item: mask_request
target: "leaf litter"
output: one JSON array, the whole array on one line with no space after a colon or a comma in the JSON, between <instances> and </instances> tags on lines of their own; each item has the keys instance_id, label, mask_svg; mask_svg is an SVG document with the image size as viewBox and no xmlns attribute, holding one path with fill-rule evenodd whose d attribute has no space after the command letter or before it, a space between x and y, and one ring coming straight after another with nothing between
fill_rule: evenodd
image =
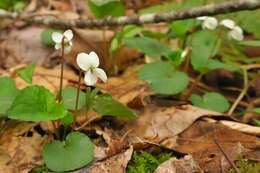
<instances>
[{"instance_id":1,"label":"leaf litter","mask_svg":"<svg viewBox=\"0 0 260 173\"><path fill-rule=\"evenodd\" d=\"M149 90L147 83L139 80L135 71L125 70L129 63L140 57L140 53L123 47L116 56L117 71L125 71L123 75L110 78L107 84L98 84L102 91L109 93L118 101L134 109L138 115L138 119L131 121L119 120L109 117L101 117L96 113L88 112L87 117L85 112L74 112L77 117L77 127L72 126L73 129L77 129L89 135L95 145L94 161L89 166L70 173L123 173L127 172L127 166L136 151L150 151L146 148L155 146L177 154L157 167L154 173L190 173L210 172L215 173L229 170L231 166L221 150L221 148L231 161L237 161L239 155L248 160L260 161L259 147L260 143L259 137L260 133L260 128L240 123L233 119L220 113L199 108L185 103L174 102L167 103L167 106L158 104L159 100L155 93ZM26 63L37 63L33 79L34 84L43 85L54 93L58 91L59 81L59 68L52 61L59 56L57 52L52 53L51 49L44 47L40 42L40 33L46 28L33 26L20 29L11 29L8 34L8 38L0 44L1 53L0 58L5 60L0 62L0 75L11 76L16 82L18 88L21 89L29 85L17 76L17 71L24 68ZM54 126L49 122L39 123L27 123L10 120L6 122L1 120L0 143L0 172L9 173L26 173L35 167L43 165L42 154L42 146L54 138L50 132ZM80 50L88 51L95 48L103 58L103 66L109 69L114 68L107 59L111 58L108 50L110 41L116 31L108 30L104 31L82 30L76 30L77 37L75 49L67 59L68 64L65 69L64 80L64 86L74 86L77 82L77 75L74 68L75 63L74 54ZM71 8L68 2L50 1L58 17L76 18L79 16L65 11ZM215 74L217 77L207 76L212 85L220 85L221 81L215 81L228 75L235 79L234 74ZM36 1L32 1L28 10L33 11L37 9ZM252 86L254 92L258 95L257 79ZM149 1L142 4L138 0L138 6L155 2ZM58 11L67 12L63 17ZM89 14L88 9L82 9L84 13ZM167 102L167 98L161 98ZM88 41L94 39L92 43Z\"/></svg>"}]
</instances>

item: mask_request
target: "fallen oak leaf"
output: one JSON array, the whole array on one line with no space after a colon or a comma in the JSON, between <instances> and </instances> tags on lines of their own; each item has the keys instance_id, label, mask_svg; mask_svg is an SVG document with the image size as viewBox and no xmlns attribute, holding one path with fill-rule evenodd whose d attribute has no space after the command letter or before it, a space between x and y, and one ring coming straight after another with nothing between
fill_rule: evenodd
<instances>
[{"instance_id":1,"label":"fallen oak leaf","mask_svg":"<svg viewBox=\"0 0 260 173\"><path fill-rule=\"evenodd\" d=\"M129 123L126 127L126 129L133 129L131 136L133 137L132 141L136 139L136 137L146 140L150 142L159 143L166 139L175 137L186 129L192 124L199 118L205 116L217 116L222 114L220 113L206 110L189 105L185 105L177 107L172 106L170 107L158 107L154 105L150 105L144 108L144 112L140 115L138 120L134 123Z\"/></svg>"},{"instance_id":2,"label":"fallen oak leaf","mask_svg":"<svg viewBox=\"0 0 260 173\"><path fill-rule=\"evenodd\" d=\"M172 158L166 161L160 165L159 166L155 171L154 173L203 173L203 171L196 162L191 155L187 155L180 159Z\"/></svg>"},{"instance_id":3,"label":"fallen oak leaf","mask_svg":"<svg viewBox=\"0 0 260 173\"><path fill-rule=\"evenodd\" d=\"M130 160L132 156L133 151L133 147L131 145L130 148L123 152L119 154L109 158L103 161L94 163L93 165L89 167L86 171L80 172L79 173L115 173L125 173L125 168L126 170L127 165Z\"/></svg>"}]
</instances>

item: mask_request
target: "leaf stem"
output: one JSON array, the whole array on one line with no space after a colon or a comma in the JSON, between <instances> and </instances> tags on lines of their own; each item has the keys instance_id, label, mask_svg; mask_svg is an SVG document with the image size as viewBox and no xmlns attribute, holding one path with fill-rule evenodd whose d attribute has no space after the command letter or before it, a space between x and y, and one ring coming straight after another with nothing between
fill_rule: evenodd
<instances>
[{"instance_id":1,"label":"leaf stem","mask_svg":"<svg viewBox=\"0 0 260 173\"><path fill-rule=\"evenodd\" d=\"M241 100L243 99L247 92L249 86L248 85L248 77L247 70L245 69L243 69L244 84L244 88L243 89L233 104L230 109L228 113L228 115L232 115L232 114L238 105Z\"/></svg>"}]
</instances>

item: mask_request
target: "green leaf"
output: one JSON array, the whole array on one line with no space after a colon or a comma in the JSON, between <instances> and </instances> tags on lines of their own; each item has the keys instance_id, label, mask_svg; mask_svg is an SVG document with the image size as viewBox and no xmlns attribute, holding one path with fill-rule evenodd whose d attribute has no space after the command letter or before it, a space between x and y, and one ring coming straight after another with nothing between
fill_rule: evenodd
<instances>
[{"instance_id":1,"label":"green leaf","mask_svg":"<svg viewBox=\"0 0 260 173\"><path fill-rule=\"evenodd\" d=\"M258 113L260 114L260 107L258 108L251 109L248 111Z\"/></svg>"},{"instance_id":2,"label":"green leaf","mask_svg":"<svg viewBox=\"0 0 260 173\"><path fill-rule=\"evenodd\" d=\"M74 120L73 114L70 112L68 112L66 116L61 119L65 128L69 127L73 122Z\"/></svg>"},{"instance_id":3,"label":"green leaf","mask_svg":"<svg viewBox=\"0 0 260 173\"><path fill-rule=\"evenodd\" d=\"M105 115L114 116L122 118L128 118L132 119L136 118L136 114L132 111L126 106L115 100L109 95L102 94L104 95L96 96L96 97L94 101L93 107L95 111L96 111L100 114L104 116Z\"/></svg>"},{"instance_id":4,"label":"green leaf","mask_svg":"<svg viewBox=\"0 0 260 173\"><path fill-rule=\"evenodd\" d=\"M45 46L49 47L54 46L55 43L54 42L52 39L52 33L55 32L60 32L60 30L49 28L44 30L43 30L41 34L41 41Z\"/></svg>"},{"instance_id":5,"label":"green leaf","mask_svg":"<svg viewBox=\"0 0 260 173\"><path fill-rule=\"evenodd\" d=\"M9 77L0 77L0 117L6 115L7 111L10 107L18 92L16 85L13 79Z\"/></svg>"},{"instance_id":6,"label":"green leaf","mask_svg":"<svg viewBox=\"0 0 260 173\"><path fill-rule=\"evenodd\" d=\"M170 25L171 32L171 35L174 37L181 37L185 36L188 31L192 28L195 22L193 19L189 19L187 20L176 21L174 22Z\"/></svg>"},{"instance_id":7,"label":"green leaf","mask_svg":"<svg viewBox=\"0 0 260 173\"><path fill-rule=\"evenodd\" d=\"M253 122L256 126L260 127L260 120L254 119L253 118Z\"/></svg>"},{"instance_id":8,"label":"green leaf","mask_svg":"<svg viewBox=\"0 0 260 173\"><path fill-rule=\"evenodd\" d=\"M239 43L240 45L249 46L260 47L260 40L243 40L245 41L240 41Z\"/></svg>"},{"instance_id":9,"label":"green leaf","mask_svg":"<svg viewBox=\"0 0 260 173\"><path fill-rule=\"evenodd\" d=\"M33 75L35 68L35 64L32 64L23 69L17 72L17 75L25 81L30 84L32 84Z\"/></svg>"},{"instance_id":10,"label":"green leaf","mask_svg":"<svg viewBox=\"0 0 260 173\"><path fill-rule=\"evenodd\" d=\"M164 56L167 58L173 63L176 67L182 64L182 62L186 59L182 57L183 50L179 49L176 49L178 50L173 51L170 53Z\"/></svg>"},{"instance_id":11,"label":"green leaf","mask_svg":"<svg viewBox=\"0 0 260 173\"><path fill-rule=\"evenodd\" d=\"M210 59L208 63L207 68L210 70L220 69L224 69L232 72L239 71L240 69L240 68L236 66L231 64L227 64L217 60L212 60Z\"/></svg>"},{"instance_id":12,"label":"green leaf","mask_svg":"<svg viewBox=\"0 0 260 173\"><path fill-rule=\"evenodd\" d=\"M129 25L125 26L120 32L117 32L115 36L111 42L110 51L111 52L113 53L114 52L119 49L122 44L123 40L123 38L128 38L133 37L140 33L143 29L140 27L133 25Z\"/></svg>"},{"instance_id":13,"label":"green leaf","mask_svg":"<svg viewBox=\"0 0 260 173\"><path fill-rule=\"evenodd\" d=\"M98 18L102 18L108 16L123 16L125 13L125 8L123 2L120 0L89 0L88 3L90 9L94 15Z\"/></svg>"},{"instance_id":14,"label":"green leaf","mask_svg":"<svg viewBox=\"0 0 260 173\"><path fill-rule=\"evenodd\" d=\"M192 94L192 97L191 95L190 99L193 105L207 109L214 111L221 112L225 112L229 109L230 105L226 98L222 95L218 93L212 92L208 92L210 93L207 93L202 97L196 94Z\"/></svg>"},{"instance_id":15,"label":"green leaf","mask_svg":"<svg viewBox=\"0 0 260 173\"><path fill-rule=\"evenodd\" d=\"M216 42L217 37L211 32L206 30L202 30L193 34L192 39L192 48L191 59L191 63L194 69L201 72L204 71L208 63L210 57L214 55L214 50Z\"/></svg>"},{"instance_id":16,"label":"green leaf","mask_svg":"<svg viewBox=\"0 0 260 173\"><path fill-rule=\"evenodd\" d=\"M94 154L94 146L89 138L89 137L82 133L76 132L72 132L67 136L65 141L61 142L56 140L52 141L51 143L44 146L43 153L43 158L46 165L49 169L56 172L60 172L71 171L82 167L88 164L93 160Z\"/></svg>"},{"instance_id":17,"label":"green leaf","mask_svg":"<svg viewBox=\"0 0 260 173\"><path fill-rule=\"evenodd\" d=\"M179 93L186 89L188 85L189 81L189 79L186 73L176 71L172 65L166 62L158 61L160 62L149 63L151 64L145 64L141 70L139 72L139 78L142 80L148 81L148 82L153 90L158 93L163 94L169 94L174 95Z\"/></svg>"},{"instance_id":18,"label":"green leaf","mask_svg":"<svg viewBox=\"0 0 260 173\"><path fill-rule=\"evenodd\" d=\"M7 112L9 118L14 119L28 121L35 121L33 122L43 121L56 120L62 118L67 115L67 111L64 106L64 105L56 103L55 98L50 92L50 91L45 88L41 86L29 86L19 92L15 98L10 108Z\"/></svg>"},{"instance_id":19,"label":"green leaf","mask_svg":"<svg viewBox=\"0 0 260 173\"><path fill-rule=\"evenodd\" d=\"M158 41L158 40L146 37L137 37L135 38L125 38L124 41L126 45L130 48L136 49L142 52L151 57L156 57L164 55L170 53L172 50L170 48L163 44Z\"/></svg>"},{"instance_id":20,"label":"green leaf","mask_svg":"<svg viewBox=\"0 0 260 173\"><path fill-rule=\"evenodd\" d=\"M76 109L75 108L77 93L77 88L74 88L71 87L63 89L62 95L63 101L64 106L68 109L72 110ZM80 109L85 106L85 93L81 91L80 90L79 94L78 109Z\"/></svg>"}]
</instances>

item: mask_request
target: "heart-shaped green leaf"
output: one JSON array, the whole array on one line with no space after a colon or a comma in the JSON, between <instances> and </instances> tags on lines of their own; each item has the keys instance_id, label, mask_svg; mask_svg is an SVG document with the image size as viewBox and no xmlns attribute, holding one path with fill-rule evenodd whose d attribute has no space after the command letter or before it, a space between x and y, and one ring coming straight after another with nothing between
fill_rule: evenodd
<instances>
[{"instance_id":1,"label":"heart-shaped green leaf","mask_svg":"<svg viewBox=\"0 0 260 173\"><path fill-rule=\"evenodd\" d=\"M109 95L103 94L105 95L102 95L96 96L95 101L94 99L93 106L94 110L98 112L99 114L103 115L107 115L119 117L124 118L129 118L131 119L136 118L136 114L132 111L126 106L115 100Z\"/></svg>"},{"instance_id":2,"label":"heart-shaped green leaf","mask_svg":"<svg viewBox=\"0 0 260 173\"><path fill-rule=\"evenodd\" d=\"M16 85L14 81L14 80L8 77L0 77L0 117L6 115L7 110L9 109L12 103L18 92L17 87L16 89Z\"/></svg>"},{"instance_id":3,"label":"heart-shaped green leaf","mask_svg":"<svg viewBox=\"0 0 260 173\"><path fill-rule=\"evenodd\" d=\"M229 109L230 105L226 98L222 95L218 93L212 92L208 93L207 93L202 97L196 94L192 94L192 97L191 95L190 99L193 105L207 109L219 112L225 112Z\"/></svg>"},{"instance_id":4,"label":"heart-shaped green leaf","mask_svg":"<svg viewBox=\"0 0 260 173\"><path fill-rule=\"evenodd\" d=\"M88 3L89 7L94 15L98 18L102 18L108 16L120 16L124 15L125 11L125 8L123 2L120 0L89 0Z\"/></svg>"},{"instance_id":5,"label":"heart-shaped green leaf","mask_svg":"<svg viewBox=\"0 0 260 173\"><path fill-rule=\"evenodd\" d=\"M156 57L168 54L172 52L172 51L170 48L163 44L158 41L158 40L147 37L135 37L133 38L126 38L124 39L124 43L130 48L136 49L142 52L151 57Z\"/></svg>"},{"instance_id":6,"label":"heart-shaped green leaf","mask_svg":"<svg viewBox=\"0 0 260 173\"><path fill-rule=\"evenodd\" d=\"M77 132L72 132L74 133L71 133L67 136L65 141L61 142L56 140L44 146L43 153L43 157L44 161L48 168L52 170L52 171L61 172L74 170L82 167L86 165L92 161L94 156L94 146L89 138L85 134Z\"/></svg>"},{"instance_id":7,"label":"heart-shaped green leaf","mask_svg":"<svg viewBox=\"0 0 260 173\"><path fill-rule=\"evenodd\" d=\"M63 89L62 95L63 101L63 103L67 109L74 110L75 108L77 93L77 88L75 88L69 87L71 88L67 88ZM83 107L86 104L85 99L85 93L81 91L79 93L78 107L79 109Z\"/></svg>"},{"instance_id":8,"label":"heart-shaped green leaf","mask_svg":"<svg viewBox=\"0 0 260 173\"><path fill-rule=\"evenodd\" d=\"M50 91L45 88L41 86L30 86L20 91L15 98L10 108L7 112L9 118L27 121L36 121L34 122L43 121L56 120L62 118L67 115L67 111L64 106L64 105L56 103L55 98L50 92Z\"/></svg>"},{"instance_id":9,"label":"heart-shaped green leaf","mask_svg":"<svg viewBox=\"0 0 260 173\"><path fill-rule=\"evenodd\" d=\"M142 69L139 72L139 77L140 79L148 81L152 89L157 92L161 94L173 94L171 95L177 94L183 91L188 86L189 80L188 76L185 73L174 70L176 69L169 63L160 61L158 62L152 63L144 65Z\"/></svg>"},{"instance_id":10,"label":"heart-shaped green leaf","mask_svg":"<svg viewBox=\"0 0 260 173\"><path fill-rule=\"evenodd\" d=\"M206 30L205 30L194 33L192 36L192 48L191 59L191 63L194 69L198 71L205 71L205 69L208 63L209 58L214 55L216 44L216 37L213 33Z\"/></svg>"},{"instance_id":11,"label":"heart-shaped green leaf","mask_svg":"<svg viewBox=\"0 0 260 173\"><path fill-rule=\"evenodd\" d=\"M23 69L17 72L17 75L21 78L28 83L30 83L31 85L32 81L33 75L35 68L35 64L32 64Z\"/></svg>"}]
</instances>

